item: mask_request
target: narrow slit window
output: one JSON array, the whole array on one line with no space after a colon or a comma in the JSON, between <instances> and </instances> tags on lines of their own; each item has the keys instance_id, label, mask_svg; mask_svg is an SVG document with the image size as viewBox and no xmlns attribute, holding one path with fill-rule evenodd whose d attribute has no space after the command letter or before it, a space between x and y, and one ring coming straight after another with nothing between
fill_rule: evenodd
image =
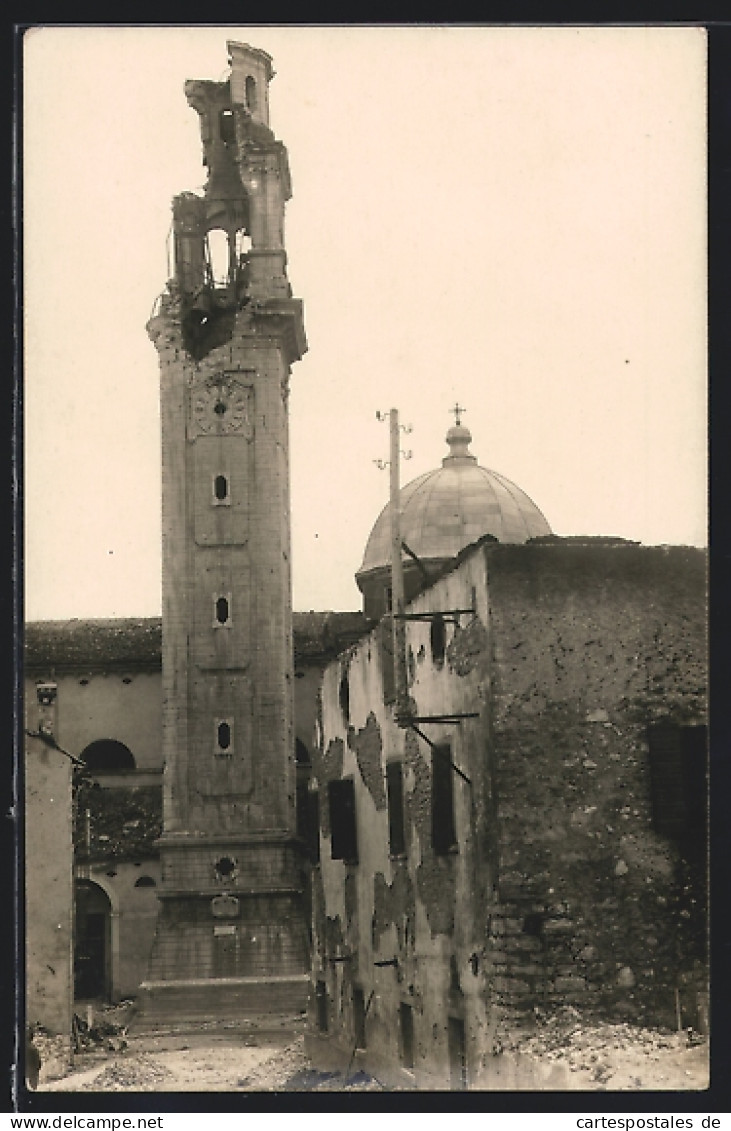
<instances>
[{"instance_id":1,"label":"narrow slit window","mask_svg":"<svg viewBox=\"0 0 731 1131\"><path fill-rule=\"evenodd\" d=\"M446 629L444 619L439 613L432 618L430 630L430 643L432 659L436 667L440 667L443 665L446 651Z\"/></svg>"},{"instance_id":2,"label":"narrow slit window","mask_svg":"<svg viewBox=\"0 0 731 1131\"><path fill-rule=\"evenodd\" d=\"M389 836L389 851L391 856L404 856L405 850L403 775L403 764L399 761L387 762L386 769Z\"/></svg>"},{"instance_id":3,"label":"narrow slit window","mask_svg":"<svg viewBox=\"0 0 731 1131\"><path fill-rule=\"evenodd\" d=\"M338 692L339 703L343 720L347 724L350 720L350 696L349 677L347 668L342 674L339 686L339 694Z\"/></svg>"},{"instance_id":4,"label":"narrow slit window","mask_svg":"<svg viewBox=\"0 0 731 1131\"><path fill-rule=\"evenodd\" d=\"M229 144L235 142L235 127L233 111L230 109L223 109L220 114L219 123L219 127L220 137L223 142Z\"/></svg>"},{"instance_id":5,"label":"narrow slit window","mask_svg":"<svg viewBox=\"0 0 731 1131\"><path fill-rule=\"evenodd\" d=\"M401 1051L402 1063L406 1069L412 1070L414 1066L414 1036L413 1013L412 1007L405 1003L401 1003L399 1007L399 1015L401 1042Z\"/></svg>"},{"instance_id":6,"label":"narrow slit window","mask_svg":"<svg viewBox=\"0 0 731 1131\"><path fill-rule=\"evenodd\" d=\"M455 850L457 846L453 784L454 774L451 762L451 748L449 743L436 745L432 749L431 814L432 818L432 847L435 855L445 855Z\"/></svg>"},{"instance_id":7,"label":"narrow slit window","mask_svg":"<svg viewBox=\"0 0 731 1131\"><path fill-rule=\"evenodd\" d=\"M331 859L340 859L349 863L357 863L358 856L354 782L352 778L341 779L328 782L328 793L331 834Z\"/></svg>"},{"instance_id":8,"label":"narrow slit window","mask_svg":"<svg viewBox=\"0 0 731 1131\"><path fill-rule=\"evenodd\" d=\"M256 112L258 103L257 90L256 82L253 76L247 75L245 82L245 96L247 108L252 112Z\"/></svg>"},{"instance_id":9,"label":"narrow slit window","mask_svg":"<svg viewBox=\"0 0 731 1131\"><path fill-rule=\"evenodd\" d=\"M216 599L215 606L215 616L217 624L222 625L227 624L230 618L230 608L228 599L224 596L220 596Z\"/></svg>"},{"instance_id":10,"label":"narrow slit window","mask_svg":"<svg viewBox=\"0 0 731 1131\"><path fill-rule=\"evenodd\" d=\"M448 1050L450 1073L450 1086L452 1090L465 1090L467 1086L467 1074L465 1028L464 1021L460 1018L448 1017Z\"/></svg>"},{"instance_id":11,"label":"narrow slit window","mask_svg":"<svg viewBox=\"0 0 731 1131\"><path fill-rule=\"evenodd\" d=\"M229 488L227 476L220 474L214 477L214 497L217 502L224 502L228 500L229 496Z\"/></svg>"},{"instance_id":12,"label":"narrow slit window","mask_svg":"<svg viewBox=\"0 0 731 1131\"><path fill-rule=\"evenodd\" d=\"M363 989L359 987L353 987L353 1014L354 1036L355 1049L366 1049L366 1013L364 993Z\"/></svg>"},{"instance_id":13,"label":"narrow slit window","mask_svg":"<svg viewBox=\"0 0 731 1131\"><path fill-rule=\"evenodd\" d=\"M231 753L233 738L233 729L231 721L227 720L222 720L216 724L216 740L218 752L226 754Z\"/></svg>"}]
</instances>

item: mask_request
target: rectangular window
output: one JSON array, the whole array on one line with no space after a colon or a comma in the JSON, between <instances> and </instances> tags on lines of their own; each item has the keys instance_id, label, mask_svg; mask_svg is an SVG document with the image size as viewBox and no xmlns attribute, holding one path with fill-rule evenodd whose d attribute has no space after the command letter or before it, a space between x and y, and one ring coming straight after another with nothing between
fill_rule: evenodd
<instances>
[{"instance_id":1,"label":"rectangular window","mask_svg":"<svg viewBox=\"0 0 731 1131\"><path fill-rule=\"evenodd\" d=\"M389 851L391 856L403 856L406 850L404 820L403 783L403 764L399 761L387 762L386 769L389 833Z\"/></svg>"},{"instance_id":2,"label":"rectangular window","mask_svg":"<svg viewBox=\"0 0 731 1131\"><path fill-rule=\"evenodd\" d=\"M465 1090L467 1086L465 1030L464 1022L460 1018L448 1017L448 1049L450 1073L450 1089L455 1090Z\"/></svg>"},{"instance_id":3,"label":"rectangular window","mask_svg":"<svg viewBox=\"0 0 731 1131\"><path fill-rule=\"evenodd\" d=\"M354 782L352 778L328 782L329 811L331 832L331 859L341 859L346 862L357 863L358 857Z\"/></svg>"},{"instance_id":4,"label":"rectangular window","mask_svg":"<svg viewBox=\"0 0 731 1131\"><path fill-rule=\"evenodd\" d=\"M431 812L432 818L432 847L435 854L444 855L454 851L457 845L454 805L454 773L451 763L451 747L449 743L436 745L432 749Z\"/></svg>"},{"instance_id":5,"label":"rectangular window","mask_svg":"<svg viewBox=\"0 0 731 1131\"><path fill-rule=\"evenodd\" d=\"M707 800L707 731L705 725L679 726L669 721L663 721L648 728L652 815L653 825L657 832L672 837L684 837L691 834L705 835Z\"/></svg>"},{"instance_id":6,"label":"rectangular window","mask_svg":"<svg viewBox=\"0 0 731 1131\"><path fill-rule=\"evenodd\" d=\"M399 1007L400 1037L401 1035L401 1058L403 1066L409 1070L413 1070L414 1064L414 1039L413 1016L412 1006L402 1002Z\"/></svg>"},{"instance_id":7,"label":"rectangular window","mask_svg":"<svg viewBox=\"0 0 731 1131\"><path fill-rule=\"evenodd\" d=\"M318 980L316 984L316 991L315 995L316 1001L316 1011L317 1027L320 1032L328 1032L328 1000L327 996L326 985L323 980Z\"/></svg>"},{"instance_id":8,"label":"rectangular window","mask_svg":"<svg viewBox=\"0 0 731 1131\"><path fill-rule=\"evenodd\" d=\"M364 991L358 987L353 987L353 1013L354 1035L355 1047L359 1049L366 1049L366 1034L365 1021L366 1013L365 1008Z\"/></svg>"}]
</instances>

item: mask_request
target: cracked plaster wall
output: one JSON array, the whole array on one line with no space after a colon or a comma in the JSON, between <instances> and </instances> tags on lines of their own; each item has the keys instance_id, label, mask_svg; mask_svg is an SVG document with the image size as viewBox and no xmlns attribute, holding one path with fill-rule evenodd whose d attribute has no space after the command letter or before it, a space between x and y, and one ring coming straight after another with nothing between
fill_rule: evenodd
<instances>
[{"instance_id":1,"label":"cracked plaster wall","mask_svg":"<svg viewBox=\"0 0 731 1131\"><path fill-rule=\"evenodd\" d=\"M447 1028L449 1016L463 1017L467 1008L475 1020L469 1037L475 1044L479 1025L487 1026L482 970L473 971L471 956L481 944L480 916L475 914L489 868L476 868L476 854L485 852L474 815L483 809L484 775L479 767L471 788L455 775L454 789L459 848L456 853L437 857L431 847L431 749L414 731L396 726L390 706L384 706L379 629L375 630L326 669L321 696L322 745L313 755L313 780L320 788L321 861L313 880L315 979L326 981L330 1014L328 1037L348 1059L354 1041L353 987L363 988L366 1002L373 992L366 1023L368 1053L396 1083L404 1078L397 1067L401 1057L398 1011L401 1003L411 1005L414 1013L415 1067L420 1079L439 1087L448 1085ZM439 664L431 662L429 622L410 622L407 634L412 657L409 693L423 713L470 710L483 699L486 604L482 602L483 620L462 616L459 627L447 626L447 652ZM327 781L350 776L354 778L358 835L358 864L331 859ZM461 576L445 578L409 608L464 607L474 585L484 587L484 567L479 559L463 567ZM401 759L404 771L404 817L406 852L402 858L389 858L386 762ZM433 741L452 740L452 759L459 765L482 761L480 719L428 729ZM347 715L343 707L343 677L347 678Z\"/></svg>"},{"instance_id":2,"label":"cracked plaster wall","mask_svg":"<svg viewBox=\"0 0 731 1131\"><path fill-rule=\"evenodd\" d=\"M465 1017L470 1082L485 1087L500 1074L496 1052L527 1011L575 1001L606 1015L662 1022L676 985L697 961L697 940L683 916L695 918L676 847L651 829L646 725L664 716L686 723L705 720L705 560L702 550L568 543L481 547L408 607L410 612L473 606L476 614L447 625L444 658L432 659L429 622L407 622L408 691L415 714L477 713L479 717L448 725L419 724L432 740L452 739L452 759L472 780L471 786L454 777L459 852L439 858L431 852L430 748L413 730L399 730L383 697L378 629L333 663L325 674L322 693L323 752L316 754L315 777L322 786L336 771L355 780L359 847L357 866L330 859L326 802L321 802L322 853L314 925L318 974L328 985L331 1014L329 1039L352 1051L352 985L375 991L366 1024L370 1062L399 1066L398 1005L408 1001L414 1010L415 1070L420 1081L445 1087L447 1016ZM389 859L384 765L391 756L403 759L407 858ZM324 913L339 929L340 963L322 945ZM338 692L347 671L350 712L345 720ZM374 962L395 959L398 966L374 967Z\"/></svg>"}]
</instances>

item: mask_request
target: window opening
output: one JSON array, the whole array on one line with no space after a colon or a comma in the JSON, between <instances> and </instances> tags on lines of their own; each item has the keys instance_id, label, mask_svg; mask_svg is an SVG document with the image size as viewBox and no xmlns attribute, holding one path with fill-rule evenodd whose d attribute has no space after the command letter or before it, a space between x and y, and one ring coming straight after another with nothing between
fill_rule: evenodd
<instances>
[{"instance_id":1,"label":"window opening","mask_svg":"<svg viewBox=\"0 0 731 1131\"><path fill-rule=\"evenodd\" d=\"M236 868L236 861L232 858L228 856L223 856L214 863L214 869L218 880L229 880L235 878Z\"/></svg>"},{"instance_id":2,"label":"window opening","mask_svg":"<svg viewBox=\"0 0 731 1131\"><path fill-rule=\"evenodd\" d=\"M247 108L252 112L257 111L258 100L256 82L252 75L247 75L245 82L245 98Z\"/></svg>"},{"instance_id":3,"label":"window opening","mask_svg":"<svg viewBox=\"0 0 731 1131\"><path fill-rule=\"evenodd\" d=\"M212 228L206 235L209 263L214 286L222 287L228 285L230 264L229 251L229 240L226 232L219 228Z\"/></svg>"},{"instance_id":4,"label":"window opening","mask_svg":"<svg viewBox=\"0 0 731 1131\"><path fill-rule=\"evenodd\" d=\"M92 742L81 752L81 759L92 772L105 772L110 773L121 772L135 769L135 760L133 754L126 745L115 740L105 739Z\"/></svg>"},{"instance_id":5,"label":"window opening","mask_svg":"<svg viewBox=\"0 0 731 1131\"><path fill-rule=\"evenodd\" d=\"M414 1066L414 1042L413 1011L411 1006L405 1003L401 1003L399 1007L399 1016L401 1040L401 1045L402 1063L404 1067L411 1070Z\"/></svg>"},{"instance_id":6,"label":"window opening","mask_svg":"<svg viewBox=\"0 0 731 1131\"><path fill-rule=\"evenodd\" d=\"M328 1032L328 1003L326 985L324 981L318 980L316 984L316 1003L317 1025L320 1032Z\"/></svg>"},{"instance_id":7,"label":"window opening","mask_svg":"<svg viewBox=\"0 0 731 1131\"><path fill-rule=\"evenodd\" d=\"M134 886L136 888L148 888L157 886L155 881L151 876L143 875L136 880Z\"/></svg>"},{"instance_id":8,"label":"window opening","mask_svg":"<svg viewBox=\"0 0 731 1131\"><path fill-rule=\"evenodd\" d=\"M331 836L331 858L357 864L358 856L354 782L352 778L341 779L328 782L328 794Z\"/></svg>"},{"instance_id":9,"label":"window opening","mask_svg":"<svg viewBox=\"0 0 731 1131\"><path fill-rule=\"evenodd\" d=\"M215 613L218 624L222 625L227 623L229 619L229 603L226 597L220 596L222 597L217 598L215 606Z\"/></svg>"},{"instance_id":10,"label":"window opening","mask_svg":"<svg viewBox=\"0 0 731 1131\"><path fill-rule=\"evenodd\" d=\"M237 258L240 262L246 256L251 249L252 245L252 241L250 235L242 228L236 230L235 237L235 249Z\"/></svg>"},{"instance_id":11,"label":"window opening","mask_svg":"<svg viewBox=\"0 0 731 1131\"><path fill-rule=\"evenodd\" d=\"M214 495L217 501L225 501L228 497L228 481L226 475L217 475L214 480Z\"/></svg>"},{"instance_id":12,"label":"window opening","mask_svg":"<svg viewBox=\"0 0 731 1131\"><path fill-rule=\"evenodd\" d=\"M465 1090L467 1086L465 1029L463 1019L448 1017L448 1049L450 1072L450 1086L452 1090Z\"/></svg>"},{"instance_id":13,"label":"window opening","mask_svg":"<svg viewBox=\"0 0 731 1131\"><path fill-rule=\"evenodd\" d=\"M679 726L667 720L648 727L652 817L656 832L676 838L705 834L707 803L707 727L700 725Z\"/></svg>"},{"instance_id":14,"label":"window opening","mask_svg":"<svg viewBox=\"0 0 731 1131\"><path fill-rule=\"evenodd\" d=\"M451 747L449 743L434 745L432 752L431 808L432 814L432 848L436 855L447 855L456 848L457 842L454 807L453 774L451 763Z\"/></svg>"},{"instance_id":15,"label":"window opening","mask_svg":"<svg viewBox=\"0 0 731 1131\"><path fill-rule=\"evenodd\" d=\"M403 764L399 761L387 762L386 769L389 834L389 851L391 856L401 856L405 854L404 805L403 792Z\"/></svg>"},{"instance_id":16,"label":"window opening","mask_svg":"<svg viewBox=\"0 0 731 1131\"><path fill-rule=\"evenodd\" d=\"M219 750L223 751L227 751L231 748L232 734L232 728L229 722L223 721L217 724L217 741Z\"/></svg>"},{"instance_id":17,"label":"window opening","mask_svg":"<svg viewBox=\"0 0 731 1131\"><path fill-rule=\"evenodd\" d=\"M107 895L100 886L91 881L79 880L75 882L74 965L74 992L77 999L102 998L108 1001L111 987L111 904Z\"/></svg>"},{"instance_id":18,"label":"window opening","mask_svg":"<svg viewBox=\"0 0 731 1131\"><path fill-rule=\"evenodd\" d=\"M235 142L236 138L235 133L235 127L233 111L230 109L224 109L220 112L219 121L219 131L221 140L228 144Z\"/></svg>"},{"instance_id":19,"label":"window opening","mask_svg":"<svg viewBox=\"0 0 731 1131\"><path fill-rule=\"evenodd\" d=\"M354 1038L355 1048L360 1049L366 1049L366 1033L365 1020L366 1016L364 992L362 988L358 987L353 987L353 1010Z\"/></svg>"},{"instance_id":20,"label":"window opening","mask_svg":"<svg viewBox=\"0 0 731 1131\"><path fill-rule=\"evenodd\" d=\"M339 686L339 703L344 722L347 724L350 719L349 675L346 669L342 674Z\"/></svg>"},{"instance_id":21,"label":"window opening","mask_svg":"<svg viewBox=\"0 0 731 1131\"><path fill-rule=\"evenodd\" d=\"M446 628L444 619L440 614L436 614L431 620L430 635L430 643L432 659L437 666L441 666L444 662L446 647Z\"/></svg>"}]
</instances>

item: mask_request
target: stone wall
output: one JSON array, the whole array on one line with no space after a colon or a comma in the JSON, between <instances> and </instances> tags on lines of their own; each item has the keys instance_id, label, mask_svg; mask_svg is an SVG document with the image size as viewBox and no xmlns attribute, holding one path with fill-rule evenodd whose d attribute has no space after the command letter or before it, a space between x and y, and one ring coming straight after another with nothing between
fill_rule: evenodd
<instances>
[{"instance_id":1,"label":"stone wall","mask_svg":"<svg viewBox=\"0 0 731 1131\"><path fill-rule=\"evenodd\" d=\"M313 758L313 784L319 789L320 863L313 873L314 966L310 1045L319 1061L364 1063L392 1081L439 1087L460 1085L464 1060L470 1086L498 1087L500 1052L526 1021L567 1002L603 1015L674 1026L686 987L703 983L704 868L685 841L658 832L652 801L647 727L663 719L684 728L705 722L705 557L698 549L640 547L619 541L546 539L524 546L484 545L464 553L455 568L409 605L406 629L410 726L396 726L387 666L391 652L384 623L339 657L325 672L322 691L322 743ZM449 743L456 837L452 850L438 849L433 828L433 762L442 743ZM344 818L329 811L328 783L353 779L358 860L334 858L333 834ZM403 763L404 852L390 856L386 765L394 759Z\"/></svg>"},{"instance_id":2,"label":"stone wall","mask_svg":"<svg viewBox=\"0 0 731 1131\"><path fill-rule=\"evenodd\" d=\"M567 1000L609 1014L650 1022L676 1023L676 992L703 957L703 890L687 890L693 862L675 839L659 834L653 824L647 727L663 718L683 726L705 723L705 557L701 551L683 548L558 544L486 549L494 641L492 733L499 812L500 905L493 909L490 933L492 959L497 965L496 993L508 1006L550 1006Z\"/></svg>"}]
</instances>

